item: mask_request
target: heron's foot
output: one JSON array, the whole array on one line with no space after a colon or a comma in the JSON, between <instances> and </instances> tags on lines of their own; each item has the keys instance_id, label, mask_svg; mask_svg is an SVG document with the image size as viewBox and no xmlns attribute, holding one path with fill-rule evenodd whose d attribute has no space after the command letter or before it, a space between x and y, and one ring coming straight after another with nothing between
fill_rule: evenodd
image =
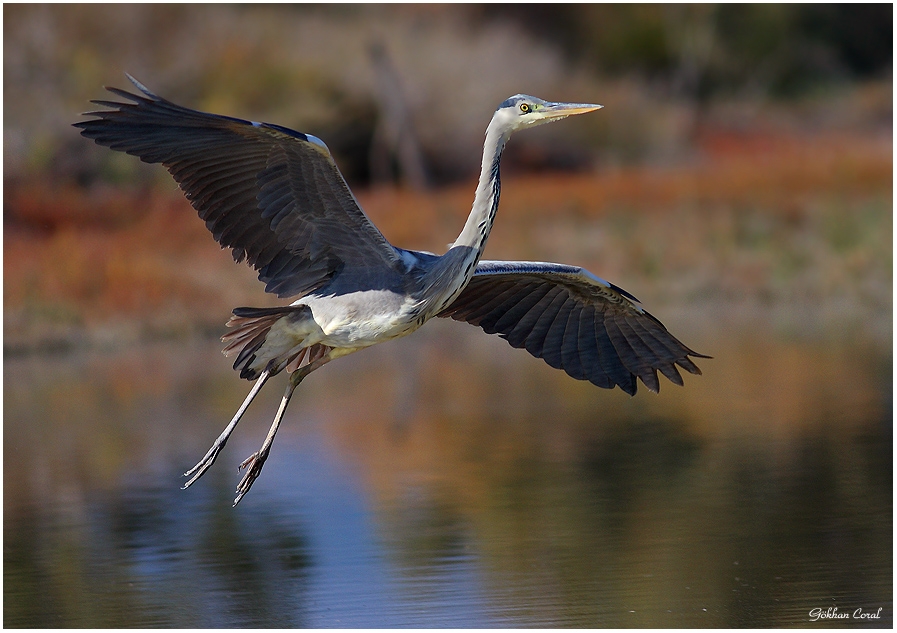
<instances>
[{"instance_id":1,"label":"heron's foot","mask_svg":"<svg viewBox=\"0 0 897 633\"><path fill-rule=\"evenodd\" d=\"M184 477L191 477L181 488L186 489L198 480L215 461L219 453L224 448L224 442L220 442L216 441L203 458L192 468L188 471L184 473Z\"/></svg>"},{"instance_id":2,"label":"heron's foot","mask_svg":"<svg viewBox=\"0 0 897 633\"><path fill-rule=\"evenodd\" d=\"M242 470L248 467L246 472L236 488L237 495L234 501L234 507L238 504L242 498L249 490L254 482L258 477L268 456L269 449L263 449L258 451L245 460L239 465L238 469Z\"/></svg>"}]
</instances>

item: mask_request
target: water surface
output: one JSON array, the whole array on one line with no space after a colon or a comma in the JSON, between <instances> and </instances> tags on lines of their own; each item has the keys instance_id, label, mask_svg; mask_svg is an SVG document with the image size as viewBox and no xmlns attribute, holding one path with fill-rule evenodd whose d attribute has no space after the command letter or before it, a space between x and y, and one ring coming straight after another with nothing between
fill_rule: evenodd
<instances>
[{"instance_id":1,"label":"water surface","mask_svg":"<svg viewBox=\"0 0 897 633\"><path fill-rule=\"evenodd\" d=\"M879 614L881 619L837 621L838 625L892 625L892 447L890 355L873 343L775 341L767 332L688 342L717 358L702 362L704 377L687 376L685 389L665 383L660 394L610 392L573 380L476 329L439 321L422 334L338 360L306 380L294 400L262 476L237 509L231 506L239 462L259 448L286 381L265 388L210 472L190 490L180 490L181 474L204 453L248 391L212 342L149 345L122 351L6 359L4 391L4 625L16 627L312 627L494 626L661 627L820 626L808 617L813 608Z\"/></svg>"}]
</instances>

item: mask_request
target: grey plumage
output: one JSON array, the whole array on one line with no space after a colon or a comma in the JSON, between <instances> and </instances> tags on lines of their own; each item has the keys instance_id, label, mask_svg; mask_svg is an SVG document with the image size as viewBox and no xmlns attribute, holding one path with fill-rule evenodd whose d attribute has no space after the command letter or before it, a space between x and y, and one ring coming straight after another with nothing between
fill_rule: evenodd
<instances>
[{"instance_id":1,"label":"grey plumage","mask_svg":"<svg viewBox=\"0 0 897 633\"><path fill-rule=\"evenodd\" d=\"M514 131L598 109L602 106L546 102L523 94L502 101L487 129L480 177L469 219L451 248L442 256L393 247L366 216L349 189L325 144L315 137L276 125L205 113L179 106L158 96L129 76L142 95L108 87L126 102L94 101L110 109L87 114L95 118L75 124L84 136L108 147L167 167L217 242L257 270L267 292L296 299L291 305L278 308L237 308L228 324L233 330L223 337L226 354L236 354L234 368L256 383L232 420L200 462L186 473L190 487L213 463L248 406L269 377L287 369L291 379L262 448L240 465L248 469L237 488L236 505L259 475L292 394L304 377L330 360L383 341L407 335L435 316L467 321L579 379L635 395L639 378L651 391L659 391L658 370L675 384L683 384L676 367L701 374L689 357L703 357L678 341L626 291L577 267L551 263L480 261L500 200L500 154Z\"/></svg>"}]
</instances>

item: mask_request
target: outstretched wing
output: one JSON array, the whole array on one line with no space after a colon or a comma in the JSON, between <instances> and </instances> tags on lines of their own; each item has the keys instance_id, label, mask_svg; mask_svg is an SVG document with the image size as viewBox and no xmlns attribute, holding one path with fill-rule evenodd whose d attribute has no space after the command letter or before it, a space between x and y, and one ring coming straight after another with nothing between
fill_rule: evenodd
<instances>
[{"instance_id":1,"label":"outstretched wing","mask_svg":"<svg viewBox=\"0 0 897 633\"><path fill-rule=\"evenodd\" d=\"M676 365L693 374L702 373L688 356L708 358L691 350L670 334L658 320L640 307L632 295L578 267L550 263L481 261L469 283L455 301L438 315L477 325L490 334L497 333L514 347L524 348L534 356L578 379L587 380L602 388L618 387L633 396L637 391L637 377L653 392L659 391L658 370L674 383L684 384Z\"/></svg>"},{"instance_id":2,"label":"outstretched wing","mask_svg":"<svg viewBox=\"0 0 897 633\"><path fill-rule=\"evenodd\" d=\"M231 248L236 262L245 260L259 272L259 279L266 283L266 290L282 297L296 296L321 286L346 266L366 269L370 273L381 267L395 267L400 259L396 251L363 213L322 140L276 125L210 114L181 107L154 94L128 75L143 96L112 88L107 90L133 103L93 101L112 110L86 113L97 118L75 124L83 135L109 148L134 155L148 163L162 163L173 176L221 246Z\"/></svg>"}]
</instances>

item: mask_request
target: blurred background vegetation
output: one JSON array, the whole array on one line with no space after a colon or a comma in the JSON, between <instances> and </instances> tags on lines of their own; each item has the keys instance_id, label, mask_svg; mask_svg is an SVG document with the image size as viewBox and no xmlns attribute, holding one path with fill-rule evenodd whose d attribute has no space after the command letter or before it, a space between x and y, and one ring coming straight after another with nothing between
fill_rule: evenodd
<instances>
[{"instance_id":1,"label":"blurred background vegetation","mask_svg":"<svg viewBox=\"0 0 897 633\"><path fill-rule=\"evenodd\" d=\"M53 167L58 175L111 179L116 175L83 160L84 148L65 126L101 84L119 81L126 70L167 95L210 109L256 112L325 130L329 145L349 162L344 170L359 184L369 175L362 157L374 136L378 105L368 47L384 43L395 65L430 168L439 181L470 175L478 166L478 134L468 141L466 131L479 131L500 96L521 90L560 92L567 98L584 92L609 102L643 100L636 112L619 111L602 119L589 144L607 148L608 139L629 148L627 155L658 143L652 129L679 108L728 100L758 106L772 100L824 99L832 92L865 80L890 80L892 57L892 8L889 4L559 5L406 5L389 7L339 4L284 7L118 6L107 7L11 6L5 9L4 87L8 89L5 118L7 177ZM669 130L681 146L690 139L677 136L694 129ZM620 115L634 119L621 130ZM112 160L105 151L95 153L99 160ZM889 121L885 102L878 115Z\"/></svg>"},{"instance_id":2,"label":"blurred background vegetation","mask_svg":"<svg viewBox=\"0 0 897 633\"><path fill-rule=\"evenodd\" d=\"M892 115L892 5L336 5L282 6L230 5L4 5L4 286L6 348L29 349L52 342L184 333L190 326L217 332L231 302L263 303L251 271L235 271L191 214L164 170L87 143L71 125L92 99L105 98L102 84L127 88L126 71L165 97L195 108L286 125L324 138L366 209L391 240L407 247L443 251L467 210L480 159L482 132L497 102L521 91L550 99L600 102L607 108L593 117L516 137L503 165L506 178L525 178L529 192L512 204L515 186L505 188L506 229L495 233L488 256L575 260L622 284L638 279L640 292L677 307L748 297L757 305L786 304L791 311L819 309L865 321L869 311L890 315Z\"/></svg>"},{"instance_id":3,"label":"blurred background vegetation","mask_svg":"<svg viewBox=\"0 0 897 633\"><path fill-rule=\"evenodd\" d=\"M793 96L816 90L821 86L870 77L879 77L890 70L892 43L891 9L886 4L770 4L624 5L602 4L579 7L571 5L528 5L521 7L491 6L483 11L486 16L519 21L529 33L563 49L572 60L586 60L599 71L615 77L638 74L672 96L710 100L723 95L767 95L776 97Z\"/></svg>"}]
</instances>

